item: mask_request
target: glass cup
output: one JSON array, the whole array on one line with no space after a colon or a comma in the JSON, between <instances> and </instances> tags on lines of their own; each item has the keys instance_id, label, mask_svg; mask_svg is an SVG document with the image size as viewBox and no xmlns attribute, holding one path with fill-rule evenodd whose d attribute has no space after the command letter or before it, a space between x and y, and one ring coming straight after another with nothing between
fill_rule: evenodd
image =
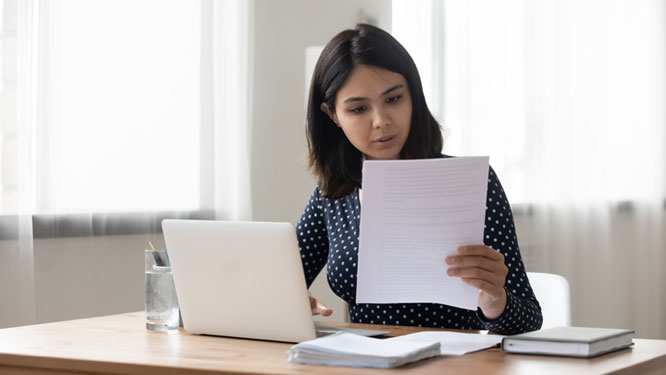
<instances>
[{"instance_id":1,"label":"glass cup","mask_svg":"<svg viewBox=\"0 0 666 375\"><path fill-rule=\"evenodd\" d=\"M156 250L148 249L145 252L145 284L146 292L145 296L146 328L150 330L162 331L177 330L179 326L179 308L170 264L166 250L160 249Z\"/></svg>"}]
</instances>

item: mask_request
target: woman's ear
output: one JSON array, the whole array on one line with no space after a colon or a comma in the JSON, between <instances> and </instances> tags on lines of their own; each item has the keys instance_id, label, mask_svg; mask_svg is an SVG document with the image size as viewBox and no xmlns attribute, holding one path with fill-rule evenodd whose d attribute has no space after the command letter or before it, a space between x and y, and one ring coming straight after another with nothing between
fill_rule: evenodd
<instances>
[{"instance_id":1,"label":"woman's ear","mask_svg":"<svg viewBox=\"0 0 666 375\"><path fill-rule=\"evenodd\" d=\"M329 106L324 102L322 102L320 106L320 109L329 116L335 124L339 127L340 127L339 123L338 122L336 114L330 110Z\"/></svg>"}]
</instances>

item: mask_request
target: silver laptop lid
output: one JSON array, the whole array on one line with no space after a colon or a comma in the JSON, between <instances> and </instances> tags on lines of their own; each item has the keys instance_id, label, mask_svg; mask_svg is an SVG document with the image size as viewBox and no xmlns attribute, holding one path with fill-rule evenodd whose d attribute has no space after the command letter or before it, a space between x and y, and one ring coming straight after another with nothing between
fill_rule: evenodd
<instances>
[{"instance_id":1,"label":"silver laptop lid","mask_svg":"<svg viewBox=\"0 0 666 375\"><path fill-rule=\"evenodd\" d=\"M294 226L288 223L240 222L166 219L162 224L167 249L172 266L173 275L185 330L191 333L291 342L298 342L316 338Z\"/></svg>"}]
</instances>

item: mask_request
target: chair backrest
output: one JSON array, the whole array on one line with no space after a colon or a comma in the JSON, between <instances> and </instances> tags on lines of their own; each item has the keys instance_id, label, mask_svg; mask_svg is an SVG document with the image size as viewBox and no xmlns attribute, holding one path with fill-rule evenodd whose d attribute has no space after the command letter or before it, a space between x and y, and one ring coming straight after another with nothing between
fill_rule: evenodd
<instances>
[{"instance_id":1,"label":"chair backrest","mask_svg":"<svg viewBox=\"0 0 666 375\"><path fill-rule=\"evenodd\" d=\"M567 279L560 275L547 273L527 272L528 279L539 303L542 309L543 321L542 329L547 328L561 326L571 326L570 296L570 288Z\"/></svg>"}]
</instances>

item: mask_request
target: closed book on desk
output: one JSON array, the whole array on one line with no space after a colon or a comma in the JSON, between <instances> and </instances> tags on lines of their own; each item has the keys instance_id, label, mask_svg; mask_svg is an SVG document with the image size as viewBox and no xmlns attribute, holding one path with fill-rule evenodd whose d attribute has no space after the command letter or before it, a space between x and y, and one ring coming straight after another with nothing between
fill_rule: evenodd
<instances>
[{"instance_id":1,"label":"closed book on desk","mask_svg":"<svg viewBox=\"0 0 666 375\"><path fill-rule=\"evenodd\" d=\"M580 357L593 357L634 345L632 339L634 331L623 329L595 328L580 327L557 327L506 337L502 341L502 349L508 353L537 354Z\"/></svg>"},{"instance_id":2,"label":"closed book on desk","mask_svg":"<svg viewBox=\"0 0 666 375\"><path fill-rule=\"evenodd\" d=\"M287 354L287 360L290 362L319 365L338 366L387 368L397 367L412 362L440 355L440 343L435 341L425 342L403 342L366 337L349 333L340 333L300 343L291 347Z\"/></svg>"}]
</instances>

